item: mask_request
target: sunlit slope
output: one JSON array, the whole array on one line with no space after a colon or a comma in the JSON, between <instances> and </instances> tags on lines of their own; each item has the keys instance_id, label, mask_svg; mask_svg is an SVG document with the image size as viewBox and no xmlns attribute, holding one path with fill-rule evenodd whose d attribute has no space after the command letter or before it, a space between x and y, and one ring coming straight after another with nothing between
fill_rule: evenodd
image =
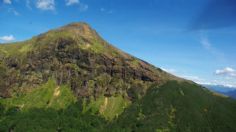
<instances>
[{"instance_id":1,"label":"sunlit slope","mask_svg":"<svg viewBox=\"0 0 236 132\"><path fill-rule=\"evenodd\" d=\"M17 108L22 111L34 108L46 108L61 109L65 108L70 105L76 102L76 98L73 94L69 87L65 85L59 86L57 86L55 81L53 80L49 80L47 83L39 87L25 93L21 93L21 95L16 95L11 98L6 99L2 99L0 100L2 104L3 105L7 107L5 108L9 108L13 107Z\"/></svg>"}]
</instances>

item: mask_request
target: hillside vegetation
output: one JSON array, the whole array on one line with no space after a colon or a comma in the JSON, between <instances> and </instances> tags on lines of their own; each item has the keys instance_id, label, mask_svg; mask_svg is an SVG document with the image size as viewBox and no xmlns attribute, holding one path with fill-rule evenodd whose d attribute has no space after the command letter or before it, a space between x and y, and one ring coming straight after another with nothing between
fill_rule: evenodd
<instances>
[{"instance_id":1,"label":"hillside vegetation","mask_svg":"<svg viewBox=\"0 0 236 132\"><path fill-rule=\"evenodd\" d=\"M167 83L159 87L153 87L149 89L144 97L130 104L125 102L122 97L101 97L97 100L88 102L81 100L75 101L75 97L67 87L61 87L60 91L65 93L62 95L58 95L54 92L58 91L53 81L49 81L47 84L19 98L13 98L5 100L1 99L1 110L0 131L7 131L11 129L18 131L56 131L81 131L85 130L94 131L112 131L116 132L125 131L129 132L134 131L151 131L155 132L188 131L192 132L193 131L206 132L210 131L219 132L226 131L230 132L236 131L235 125L236 119L236 102L228 98L224 98L220 96L215 96L214 94L199 86L187 83L180 83L173 81Z\"/></svg>"},{"instance_id":2,"label":"hillside vegetation","mask_svg":"<svg viewBox=\"0 0 236 132\"><path fill-rule=\"evenodd\" d=\"M29 40L16 43L0 45L0 132L11 131L15 132L36 131L47 131L51 132L72 131L123 132L141 132L145 131L156 132L230 132L236 131L236 102L231 99L209 91L203 87L196 84L190 81L176 77L144 61L125 53L109 44L104 40L90 27L84 23L72 23L36 36Z\"/></svg>"}]
</instances>

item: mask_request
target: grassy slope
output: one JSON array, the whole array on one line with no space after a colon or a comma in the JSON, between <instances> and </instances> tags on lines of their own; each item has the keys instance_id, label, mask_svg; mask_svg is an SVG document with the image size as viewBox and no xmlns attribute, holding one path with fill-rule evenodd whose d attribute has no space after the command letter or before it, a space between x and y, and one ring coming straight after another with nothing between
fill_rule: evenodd
<instances>
[{"instance_id":1,"label":"grassy slope","mask_svg":"<svg viewBox=\"0 0 236 132\"><path fill-rule=\"evenodd\" d=\"M90 122L95 122L95 124L103 122L106 120L111 120L116 117L123 112L130 102L126 99L121 96L111 97L106 97L102 96L96 100L92 99L79 103L68 86L57 86L54 80L51 79L45 84L25 94L6 99L0 99L0 131L6 131L13 127L16 130L24 131L29 129L33 131L35 126L35 131L39 131L43 130L43 127L48 127L50 131L56 130L58 126L62 125L68 130L72 125L74 130L80 129L93 129L93 127L97 129L100 127L98 126L91 126ZM64 120L73 120L76 122L70 122L71 124L64 122ZM48 123L52 121L56 123ZM105 123L100 124L105 126Z\"/></svg>"},{"instance_id":2,"label":"grassy slope","mask_svg":"<svg viewBox=\"0 0 236 132\"><path fill-rule=\"evenodd\" d=\"M7 57L10 56L17 56L17 57L25 55L27 52L31 50L34 42L35 42L34 39L31 39L31 40L20 42L12 43L4 44L0 44L0 55L3 55Z\"/></svg>"},{"instance_id":3,"label":"grassy slope","mask_svg":"<svg viewBox=\"0 0 236 132\"><path fill-rule=\"evenodd\" d=\"M99 113L101 115L106 119L108 120L112 120L113 119L122 113L126 107L127 108L130 104L130 102L129 100L124 98L120 95L119 95L115 97L106 97L102 96L95 100L93 99L91 99L89 103L83 102L83 113L87 112L91 112L93 114Z\"/></svg>"},{"instance_id":4,"label":"grassy slope","mask_svg":"<svg viewBox=\"0 0 236 132\"><path fill-rule=\"evenodd\" d=\"M34 89L30 92L25 95L21 95L20 97L14 97L6 99L1 99L0 102L1 103L8 108L15 107L17 107L21 109L22 110L27 110L31 108L48 108L61 109L65 108L76 101L76 99L73 94L69 87L65 86L56 86L56 84L54 80L49 80L47 83L38 88Z\"/></svg>"},{"instance_id":5,"label":"grassy slope","mask_svg":"<svg viewBox=\"0 0 236 132\"><path fill-rule=\"evenodd\" d=\"M155 132L168 131L190 132L194 131L198 132L211 131L217 132L228 131L226 132L236 131L235 125L236 119L236 103L234 100L216 95L199 86L188 83L169 82L163 86L150 88L145 96L131 104L120 96L108 98L102 97L96 100L88 102L84 101L75 103L74 96L67 87L60 87L61 92L66 94L55 97L55 92L57 88L53 81L49 81L48 83L40 88L36 89L30 94L25 95L21 97L10 99L1 99L0 106L0 131L6 131L12 128L18 131L45 131L43 130L52 131L58 130L71 131L82 131L86 130L91 131L128 131L126 132L135 131L157 131ZM22 103L24 103L24 107L22 107ZM123 111L125 107L127 107L124 112ZM121 114L120 117L116 115Z\"/></svg>"},{"instance_id":6,"label":"grassy slope","mask_svg":"<svg viewBox=\"0 0 236 132\"><path fill-rule=\"evenodd\" d=\"M149 90L144 98L131 105L113 124L112 130L116 131L120 131L121 127L125 131L158 131L169 131L190 132L194 131L199 132L207 132L212 131L217 132L228 131L226 132L236 131L236 126L235 128L236 120L236 103L234 100L216 95L201 87L197 85L186 83L168 82L168 83L158 88L153 88Z\"/></svg>"},{"instance_id":7,"label":"grassy slope","mask_svg":"<svg viewBox=\"0 0 236 132\"><path fill-rule=\"evenodd\" d=\"M99 123L106 121L98 116L94 116L90 114L84 113L82 115L82 109L81 105L76 103L76 99L69 87L65 86L57 86L54 80L49 80L48 82L40 87L35 89L28 93L19 97L14 97L6 99L0 99L0 131L8 131L13 128L16 131L51 131L62 130L64 129L68 131L80 130L81 131L87 129L91 131L99 128Z\"/></svg>"}]
</instances>

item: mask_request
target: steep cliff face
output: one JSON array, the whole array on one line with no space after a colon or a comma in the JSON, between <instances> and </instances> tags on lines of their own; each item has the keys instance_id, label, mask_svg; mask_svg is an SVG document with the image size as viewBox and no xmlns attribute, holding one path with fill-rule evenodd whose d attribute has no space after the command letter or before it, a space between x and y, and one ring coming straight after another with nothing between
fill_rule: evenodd
<instances>
[{"instance_id":1,"label":"steep cliff face","mask_svg":"<svg viewBox=\"0 0 236 132\"><path fill-rule=\"evenodd\" d=\"M154 83L161 84L170 79L173 80L179 79L145 62L123 52L117 49L105 41L92 29L86 23L73 23L63 27L53 30L35 37L28 41L12 44L2 45L0 46L1 72L0 93L2 97L9 97L13 91L18 91L17 89L23 90L27 88L33 88L48 81L51 78L55 78L58 85L65 84L69 84L74 92L76 96L88 97L92 96L97 97L101 95L111 96L117 93L128 94L129 97L133 97L132 92L127 92L138 87L144 93L149 85Z\"/></svg>"}]
</instances>

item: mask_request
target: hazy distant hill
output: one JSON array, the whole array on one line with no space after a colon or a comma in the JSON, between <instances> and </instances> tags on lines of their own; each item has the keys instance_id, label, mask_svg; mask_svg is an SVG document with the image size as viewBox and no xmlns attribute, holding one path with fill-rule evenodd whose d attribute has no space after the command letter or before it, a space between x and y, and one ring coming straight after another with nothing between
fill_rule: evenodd
<instances>
[{"instance_id":1,"label":"hazy distant hill","mask_svg":"<svg viewBox=\"0 0 236 132\"><path fill-rule=\"evenodd\" d=\"M204 86L211 90L218 93L223 94L227 96L229 96L236 99L236 88L230 87L219 85L206 85Z\"/></svg>"},{"instance_id":2,"label":"hazy distant hill","mask_svg":"<svg viewBox=\"0 0 236 132\"><path fill-rule=\"evenodd\" d=\"M225 94L227 95L235 99L236 99L236 90L232 91L230 91Z\"/></svg>"}]
</instances>

